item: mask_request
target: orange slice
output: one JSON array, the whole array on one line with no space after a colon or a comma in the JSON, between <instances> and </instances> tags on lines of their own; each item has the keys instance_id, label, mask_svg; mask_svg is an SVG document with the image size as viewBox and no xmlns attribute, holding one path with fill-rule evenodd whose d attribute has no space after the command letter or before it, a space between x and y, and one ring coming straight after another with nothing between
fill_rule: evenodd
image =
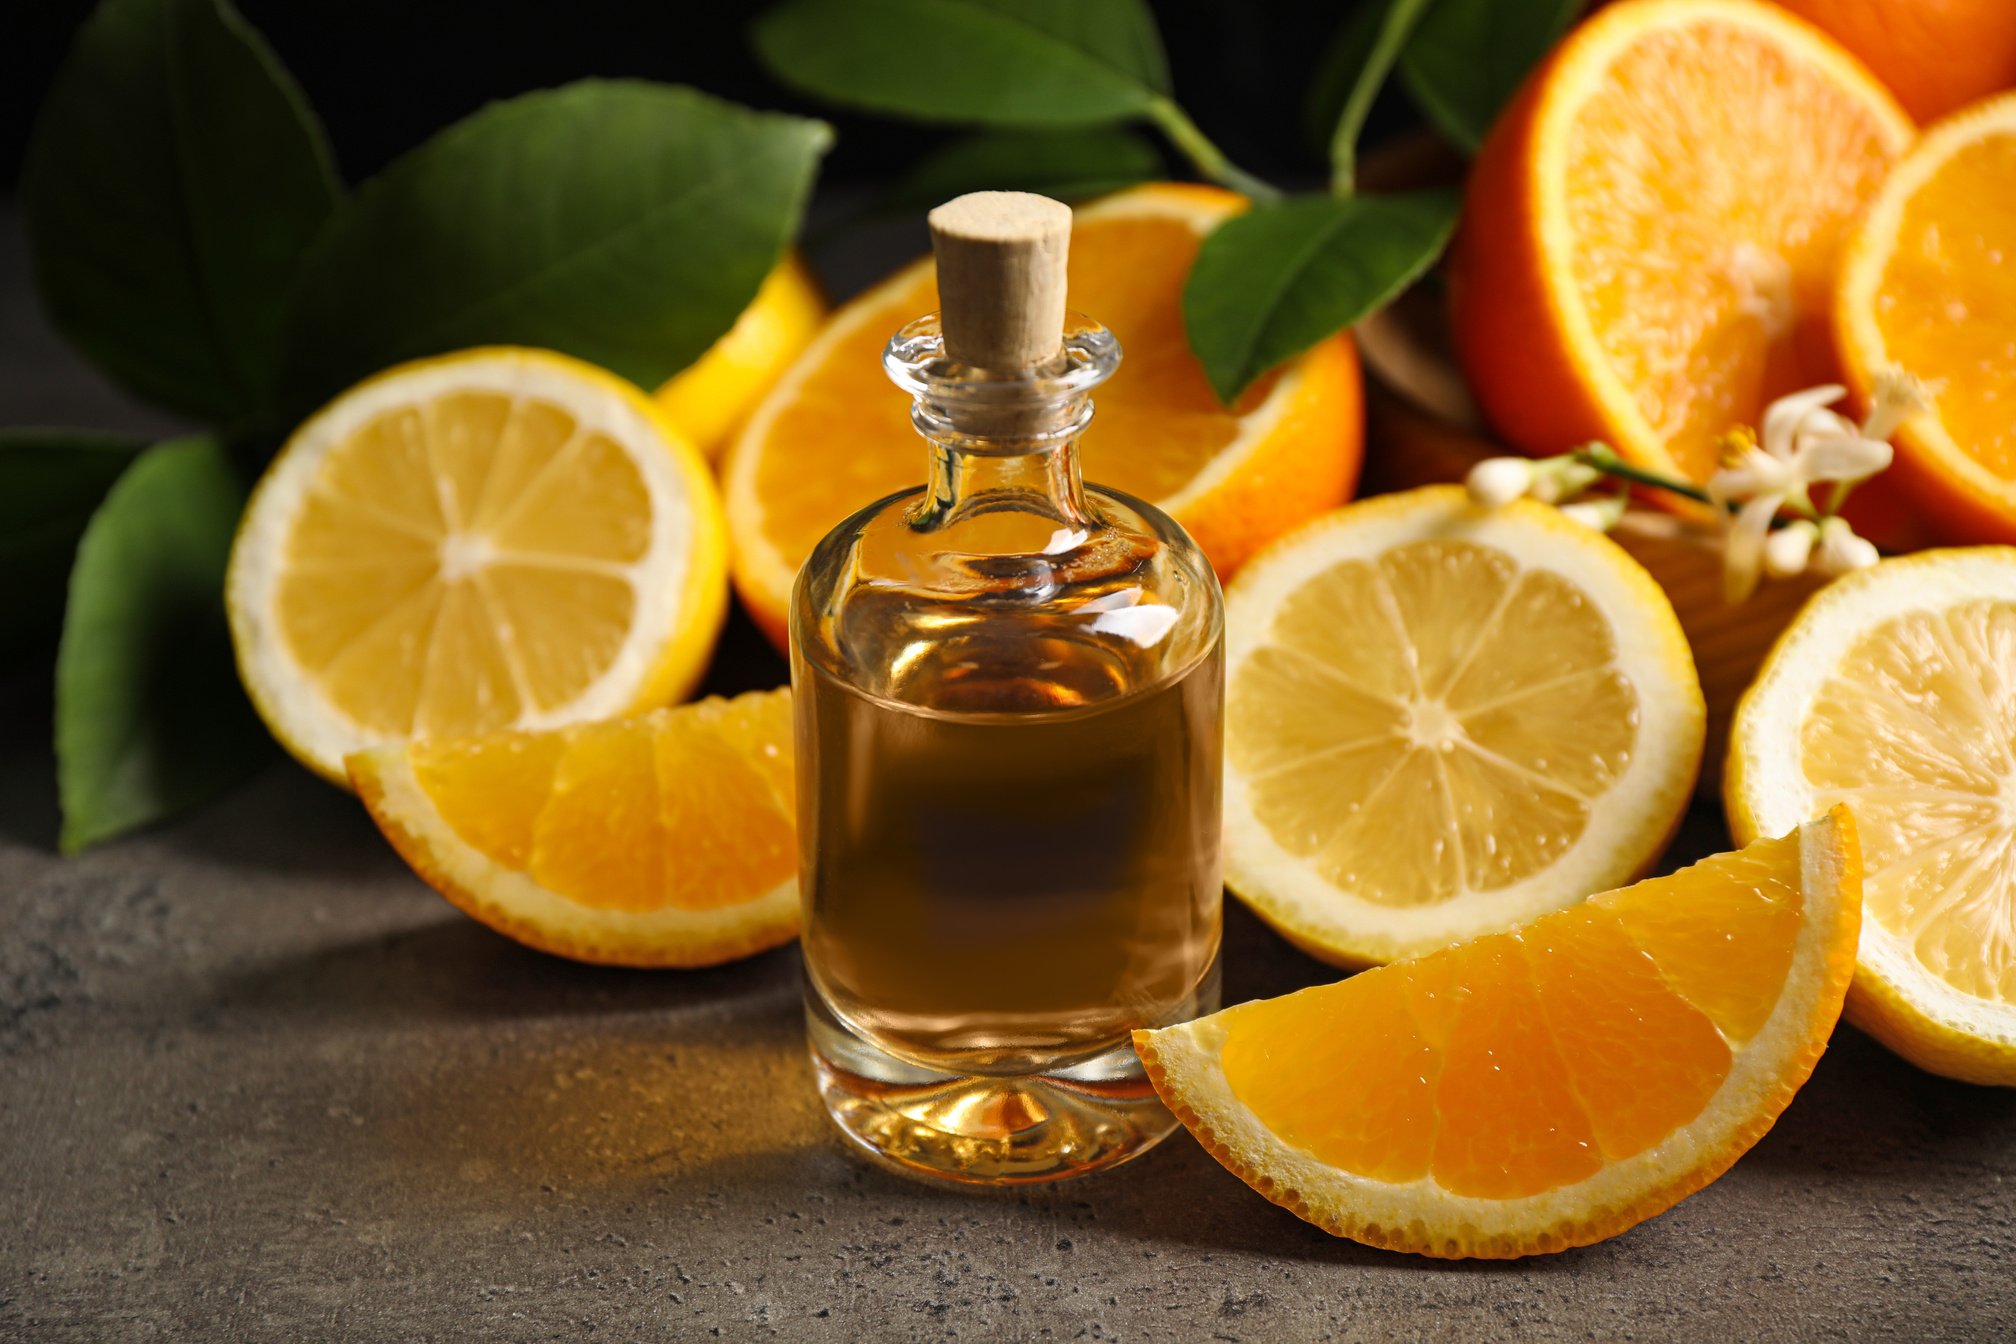
<instances>
[{"instance_id":1,"label":"orange slice","mask_svg":"<svg viewBox=\"0 0 2016 1344\"><path fill-rule=\"evenodd\" d=\"M233 546L225 594L239 668L254 705L277 739L308 767L341 784L349 752L409 736L459 736L512 727L537 729L624 713L678 699L700 678L726 610L725 541L718 498L704 462L643 392L599 368L553 352L499 346L403 364L351 388L295 431L252 495Z\"/></svg>"},{"instance_id":2,"label":"orange slice","mask_svg":"<svg viewBox=\"0 0 2016 1344\"><path fill-rule=\"evenodd\" d=\"M1362 433L1359 372L1348 336L1326 341L1257 385L1231 410L1221 407L1187 344L1181 311L1182 287L1204 234L1245 206L1244 198L1210 187L1158 184L1128 190L1076 210L1070 257L1070 304L1114 330L1125 350L1121 371L1095 395L1097 416L1082 445L1084 478L1157 503L1187 528L1227 578L1255 549L1294 524L1348 497L1357 477ZM883 348L898 327L937 307L934 270L926 258L844 306L759 406L729 452L723 471L736 587L755 621L784 646L789 593L797 568L824 534L858 508L925 480L926 450L910 425L910 399L889 384L880 365Z\"/></svg>"},{"instance_id":3,"label":"orange slice","mask_svg":"<svg viewBox=\"0 0 2016 1344\"><path fill-rule=\"evenodd\" d=\"M461 739L392 745L357 753L347 763L358 793L388 839L420 876L465 913L531 947L584 961L642 967L713 965L790 941L798 927L790 692L780 690L705 701L633 717L539 733L510 731Z\"/></svg>"},{"instance_id":4,"label":"orange slice","mask_svg":"<svg viewBox=\"0 0 2016 1344\"><path fill-rule=\"evenodd\" d=\"M1946 535L1962 539L2016 542L2016 301L2016 93L1979 104L1932 128L1891 175L1847 248L1837 291L1836 330L1850 384L1866 404L1879 378L1894 368L1922 379L1934 390L1934 410L1904 423L1898 434L1898 473Z\"/></svg>"},{"instance_id":5,"label":"orange slice","mask_svg":"<svg viewBox=\"0 0 2016 1344\"><path fill-rule=\"evenodd\" d=\"M1838 1018L1854 965L1862 873L1852 818L1840 809L1792 833L1585 902L1515 930L1276 999L1251 1002L1181 1026L1134 1034L1156 1090L1212 1154L1261 1194L1332 1233L1381 1247L1441 1257L1509 1258L1590 1243L1624 1231L1713 1181L1765 1133L1812 1071Z\"/></svg>"},{"instance_id":6,"label":"orange slice","mask_svg":"<svg viewBox=\"0 0 2016 1344\"><path fill-rule=\"evenodd\" d=\"M1717 439L1736 423L1754 423L1766 400L1792 389L1835 380L1825 315L1842 231L1868 200L1913 133L1905 113L1859 63L1817 30L1775 8L1746 0L1626 0L1602 8L1554 51L1494 128L1474 167L1453 262L1453 325L1464 367L1484 412L1509 442L1535 454L1557 453L1597 438L1644 466L1702 481L1717 467Z\"/></svg>"}]
</instances>

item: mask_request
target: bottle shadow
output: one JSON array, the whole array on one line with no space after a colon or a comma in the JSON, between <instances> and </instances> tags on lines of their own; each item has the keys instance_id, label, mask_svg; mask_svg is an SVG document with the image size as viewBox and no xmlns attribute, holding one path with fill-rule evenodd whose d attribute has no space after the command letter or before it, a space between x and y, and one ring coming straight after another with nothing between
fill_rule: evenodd
<instances>
[{"instance_id":1,"label":"bottle shadow","mask_svg":"<svg viewBox=\"0 0 2016 1344\"><path fill-rule=\"evenodd\" d=\"M225 981L208 1005L212 1016L302 1016L359 1028L393 1023L410 1026L456 1021L533 1019L587 1015L672 1014L699 1009L725 1021L747 1012L761 1018L787 1004L792 1023L798 1022L800 971L796 947L779 948L727 966L689 970L642 970L582 964L528 949L445 907L441 918L431 923L275 959Z\"/></svg>"}]
</instances>

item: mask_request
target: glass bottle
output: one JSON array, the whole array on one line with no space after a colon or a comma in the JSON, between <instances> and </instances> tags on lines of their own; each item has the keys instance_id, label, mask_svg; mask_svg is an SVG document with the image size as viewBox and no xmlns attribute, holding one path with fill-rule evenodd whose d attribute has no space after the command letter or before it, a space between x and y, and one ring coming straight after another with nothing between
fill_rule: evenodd
<instances>
[{"instance_id":1,"label":"glass bottle","mask_svg":"<svg viewBox=\"0 0 2016 1344\"><path fill-rule=\"evenodd\" d=\"M798 575L791 612L808 1026L823 1099L840 1129L880 1159L912 1172L989 1185L1051 1180L1110 1166L1143 1151L1174 1128L1133 1055L1128 1032L1215 1010L1222 892L1219 860L1223 602L1211 567L1176 523L1149 504L1081 482L1076 445L1092 414L1091 391L1115 372L1122 354L1112 332L1063 308L1069 209L1040 197L981 192L932 212L943 311L898 331L884 356L890 377L915 398L913 421L928 443L928 483L863 508L825 537Z\"/></svg>"}]
</instances>

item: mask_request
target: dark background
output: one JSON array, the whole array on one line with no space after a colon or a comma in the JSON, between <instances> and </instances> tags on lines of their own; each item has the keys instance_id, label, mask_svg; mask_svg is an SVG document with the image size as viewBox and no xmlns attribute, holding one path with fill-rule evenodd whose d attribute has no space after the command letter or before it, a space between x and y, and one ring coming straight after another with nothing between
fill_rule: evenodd
<instances>
[{"instance_id":1,"label":"dark background","mask_svg":"<svg viewBox=\"0 0 2016 1344\"><path fill-rule=\"evenodd\" d=\"M783 89L755 63L745 35L748 21L768 6L764 0L549 0L545 3L484 3L468 0L238 0L240 11L260 30L301 84L325 125L345 177L353 182L490 100L593 75L638 77L689 84L753 106L814 113L835 122L839 140L822 173L822 184L857 186L886 178L944 136L942 130L836 114ZM1178 99L1211 136L1242 166L1288 184L1318 180L1321 148L1305 128L1303 100L1313 70L1355 0L1151 0L1168 52ZM92 8L90 0L0 0L0 192L12 194L33 114L75 29Z\"/></svg>"}]
</instances>

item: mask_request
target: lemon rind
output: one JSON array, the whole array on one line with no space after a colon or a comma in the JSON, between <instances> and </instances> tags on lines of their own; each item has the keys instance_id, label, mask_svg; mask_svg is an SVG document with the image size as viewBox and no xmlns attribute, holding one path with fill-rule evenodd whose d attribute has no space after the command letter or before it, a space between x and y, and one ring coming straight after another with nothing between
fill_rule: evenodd
<instances>
[{"instance_id":1,"label":"lemon rind","mask_svg":"<svg viewBox=\"0 0 2016 1344\"><path fill-rule=\"evenodd\" d=\"M2016 600L2016 548L1987 546L1921 551L1839 579L1817 593L1773 646L1755 683L1737 706L1725 778L1725 806L1732 833L1740 844L1817 810L1822 798L1801 773L1798 739L1807 707L1857 638L1883 620L1984 598ZM1933 1072L1974 1082L2016 1085L2016 1004L2000 1004L1957 990L1922 967L1902 941L1873 916L1864 923L1855 987L1849 995L1847 1018L1907 1059Z\"/></svg>"}]
</instances>

